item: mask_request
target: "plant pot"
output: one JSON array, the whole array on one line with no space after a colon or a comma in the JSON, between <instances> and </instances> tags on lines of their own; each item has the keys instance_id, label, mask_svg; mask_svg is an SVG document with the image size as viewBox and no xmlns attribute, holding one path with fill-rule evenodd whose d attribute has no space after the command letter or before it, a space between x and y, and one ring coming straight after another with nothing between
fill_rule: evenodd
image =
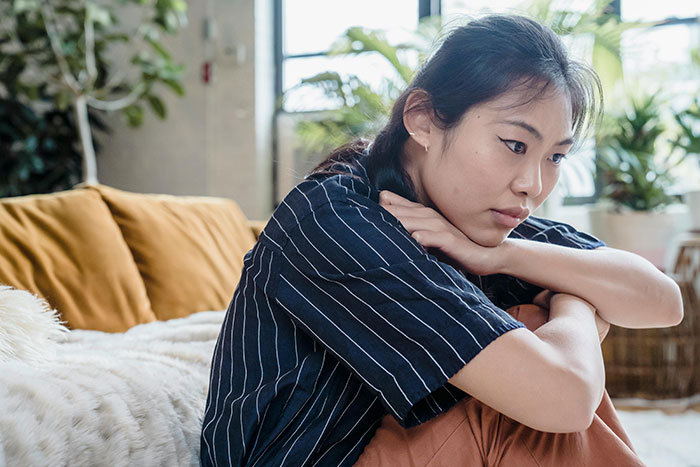
<instances>
[{"instance_id":1,"label":"plant pot","mask_svg":"<svg viewBox=\"0 0 700 467\"><path fill-rule=\"evenodd\" d=\"M672 244L675 236L689 228L688 211L687 207L681 204L669 206L662 212L642 211L617 212L604 207L594 207L589 212L591 229L591 233L605 242L607 246L632 252L645 258L662 270L666 270L667 260L667 251Z\"/></svg>"},{"instance_id":2,"label":"plant pot","mask_svg":"<svg viewBox=\"0 0 700 467\"><path fill-rule=\"evenodd\" d=\"M700 231L700 189L687 192L684 196L684 200L688 208L690 216L690 225L689 229L695 231Z\"/></svg>"}]
</instances>

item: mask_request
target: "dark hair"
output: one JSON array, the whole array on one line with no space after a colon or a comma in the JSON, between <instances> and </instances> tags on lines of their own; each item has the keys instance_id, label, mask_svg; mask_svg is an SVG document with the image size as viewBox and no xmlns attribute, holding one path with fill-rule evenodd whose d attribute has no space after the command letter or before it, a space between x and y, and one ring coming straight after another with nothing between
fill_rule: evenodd
<instances>
[{"instance_id":1,"label":"dark hair","mask_svg":"<svg viewBox=\"0 0 700 467\"><path fill-rule=\"evenodd\" d=\"M434 54L425 62L410 84L394 103L390 120L376 137L369 149L368 174L373 185L379 190L389 189L415 202L416 196L410 179L403 168L401 159L403 146L409 135L403 123L404 111L432 110L434 123L444 130L449 130L457 126L463 116L471 106L494 99L507 92L520 87L534 91L526 103L539 97L551 86L566 90L571 100L574 145L579 146L583 134L587 132L599 121L603 107L602 86L596 73L587 65L570 59L562 41L552 30L536 21L523 16L495 14L474 20L451 31ZM337 161L346 161L366 148L367 142L355 141L332 152L312 173L322 173ZM405 109L408 96L416 90L425 90L425 98L409 109Z\"/></svg>"}]
</instances>

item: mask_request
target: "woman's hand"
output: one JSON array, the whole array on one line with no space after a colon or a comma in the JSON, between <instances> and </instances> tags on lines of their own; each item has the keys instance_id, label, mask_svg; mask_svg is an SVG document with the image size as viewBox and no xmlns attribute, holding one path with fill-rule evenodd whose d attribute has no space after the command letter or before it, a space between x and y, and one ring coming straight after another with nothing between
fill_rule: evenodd
<instances>
[{"instance_id":1,"label":"woman's hand","mask_svg":"<svg viewBox=\"0 0 700 467\"><path fill-rule=\"evenodd\" d=\"M483 275L498 273L501 257L499 247L484 247L474 242L438 212L419 203L412 202L388 190L384 190L380 193L379 204L397 218L415 240L441 260L452 265L457 268L465 270L474 274Z\"/></svg>"}]
</instances>

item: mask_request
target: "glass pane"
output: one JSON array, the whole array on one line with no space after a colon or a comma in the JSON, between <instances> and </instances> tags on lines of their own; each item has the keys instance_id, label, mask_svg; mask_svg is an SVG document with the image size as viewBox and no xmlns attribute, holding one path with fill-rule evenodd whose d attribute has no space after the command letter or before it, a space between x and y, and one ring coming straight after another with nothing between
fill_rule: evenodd
<instances>
[{"instance_id":1,"label":"glass pane","mask_svg":"<svg viewBox=\"0 0 700 467\"><path fill-rule=\"evenodd\" d=\"M283 64L285 99L284 110L291 112L328 109L340 106L342 102L336 102L325 96L322 90L316 86L308 86L297 87L303 78L309 78L321 72L330 71L338 72L342 77L346 78L351 75L356 75L373 89L378 91L384 87L387 80L392 80L403 89L405 86L393 66L382 56L377 53L368 53L358 56L347 56L329 57L323 56L303 58L286 59ZM418 59L410 60L406 62L415 63Z\"/></svg>"},{"instance_id":2,"label":"glass pane","mask_svg":"<svg viewBox=\"0 0 700 467\"><path fill-rule=\"evenodd\" d=\"M621 16L624 21L633 21L637 20L644 21L652 21L675 17L679 18L700 16L700 2L697 0L683 0L643 1L621 0Z\"/></svg>"},{"instance_id":3,"label":"glass pane","mask_svg":"<svg viewBox=\"0 0 700 467\"><path fill-rule=\"evenodd\" d=\"M595 183L592 175L595 170L595 165L594 160L595 156L594 145L594 139L588 138L576 153L570 153L562 164L561 176L559 182L560 188L565 196L574 197L592 197L595 193Z\"/></svg>"},{"instance_id":4,"label":"glass pane","mask_svg":"<svg viewBox=\"0 0 700 467\"><path fill-rule=\"evenodd\" d=\"M443 16L453 16L461 14L469 14L471 15L492 12L498 12L517 13L522 11L518 6L522 3L521 1L505 0L479 0L475 1L469 0L442 0L441 9Z\"/></svg>"},{"instance_id":5,"label":"glass pane","mask_svg":"<svg viewBox=\"0 0 700 467\"><path fill-rule=\"evenodd\" d=\"M511 0L498 0L494 1L484 0L475 1L471 0L442 0L442 6L443 16L449 21L458 21L464 14L477 16L490 13L523 14L527 16L527 9L531 3ZM580 34L574 37L568 36L562 36L563 41L573 58L590 64L592 60L593 34ZM554 0L551 4L552 10L564 10L578 12L584 12L593 7L592 0Z\"/></svg>"},{"instance_id":6,"label":"glass pane","mask_svg":"<svg viewBox=\"0 0 700 467\"><path fill-rule=\"evenodd\" d=\"M661 83L670 80L681 86L693 84L697 77L697 69L690 65L690 49L700 45L700 24L694 25L686 25L685 24L627 31L622 35L621 50L624 72L627 78L645 77L645 81Z\"/></svg>"},{"instance_id":7,"label":"glass pane","mask_svg":"<svg viewBox=\"0 0 700 467\"><path fill-rule=\"evenodd\" d=\"M388 40L393 43L401 41L407 31L414 31L418 23L418 0L354 0L351 5L345 2L329 0L283 0L284 36L284 55L290 55L321 52L328 50L331 44L350 27L356 26L387 31Z\"/></svg>"},{"instance_id":8,"label":"glass pane","mask_svg":"<svg viewBox=\"0 0 700 467\"><path fill-rule=\"evenodd\" d=\"M471 14L500 13L523 14L530 5L531 2L527 2L510 0L442 0L442 11L444 16L448 15ZM559 10L584 11L592 5L592 0L553 0L551 8Z\"/></svg>"}]
</instances>

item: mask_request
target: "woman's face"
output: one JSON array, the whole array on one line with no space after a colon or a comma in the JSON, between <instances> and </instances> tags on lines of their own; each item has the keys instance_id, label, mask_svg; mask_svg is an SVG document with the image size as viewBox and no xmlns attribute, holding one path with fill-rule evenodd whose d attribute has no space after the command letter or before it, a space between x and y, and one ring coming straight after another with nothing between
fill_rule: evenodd
<instances>
[{"instance_id":1,"label":"woman's face","mask_svg":"<svg viewBox=\"0 0 700 467\"><path fill-rule=\"evenodd\" d=\"M447 136L429 120L422 126L428 131L418 131L407 144L405 166L413 182L420 202L435 209L477 244L485 246L498 246L508 234L547 198L558 181L563 157L571 147L571 101L563 91L548 92L524 105L512 106L528 100L526 95L513 91L488 102L473 106L463 117L458 126L452 129ZM428 153L423 147L428 143Z\"/></svg>"}]
</instances>

